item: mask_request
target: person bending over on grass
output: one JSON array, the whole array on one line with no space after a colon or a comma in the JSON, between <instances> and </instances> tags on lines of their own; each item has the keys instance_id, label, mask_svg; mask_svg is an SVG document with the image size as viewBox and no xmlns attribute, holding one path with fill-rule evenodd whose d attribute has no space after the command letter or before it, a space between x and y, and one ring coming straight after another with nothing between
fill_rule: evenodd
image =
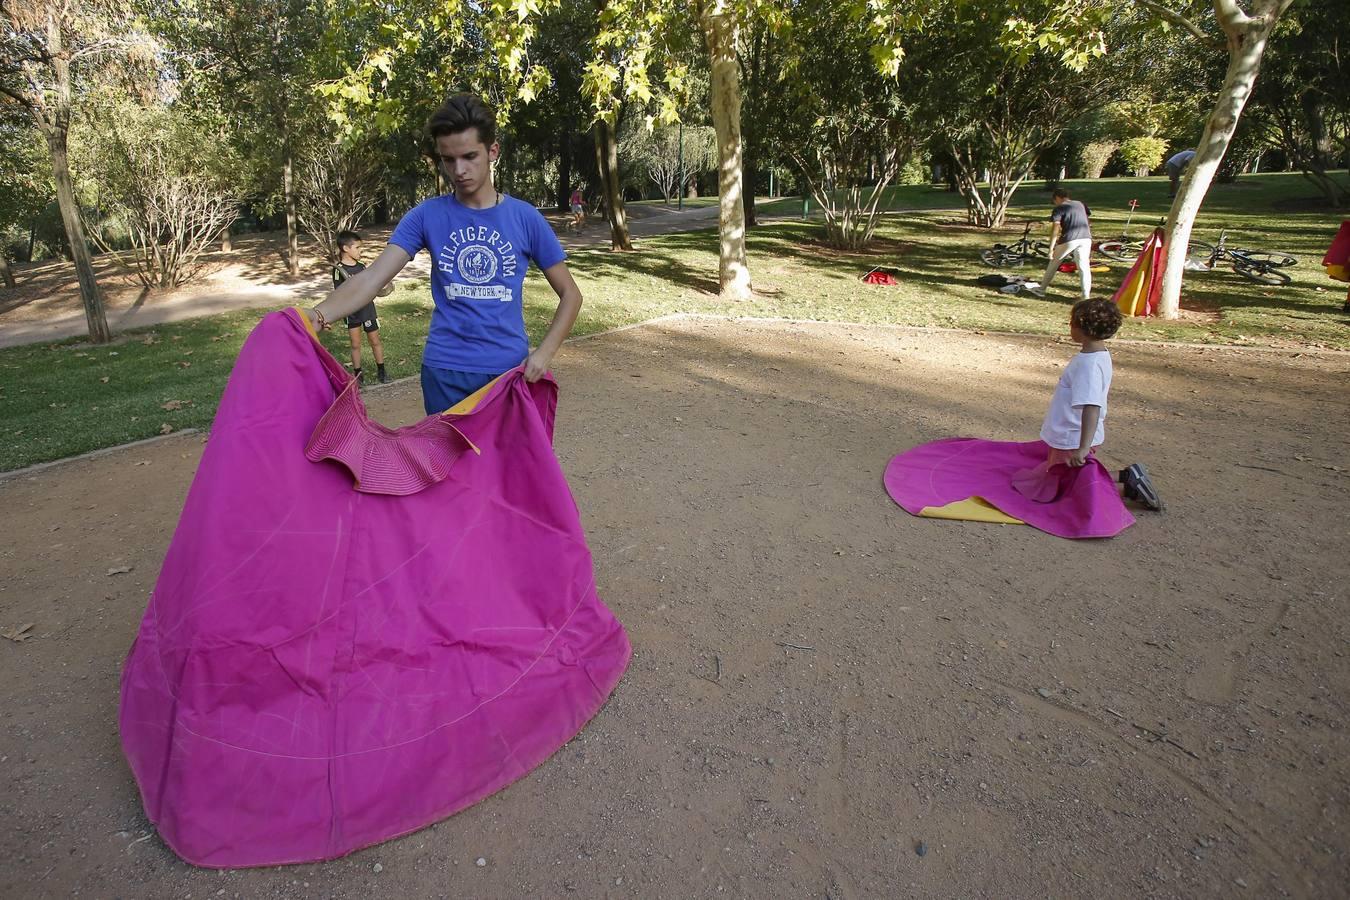
<instances>
[{"instance_id":1,"label":"person bending over on grass","mask_svg":"<svg viewBox=\"0 0 1350 900\"><path fill-rule=\"evenodd\" d=\"M1122 322L1122 314L1115 303L1106 299L1080 301L1073 306L1070 319L1070 336L1082 348L1066 366L1057 385L1041 428L1040 437L1049 448L1046 461L1038 467L1018 473L1012 485L1027 498L1041 502L1052 502L1059 494L1062 472L1051 471L1057 466L1082 467L1104 442L1107 402L1113 371L1111 357L1105 342L1116 334ZM1133 464L1119 473L1126 497L1137 501L1154 510L1161 510L1163 505L1143 464Z\"/></svg>"},{"instance_id":2,"label":"person bending over on grass","mask_svg":"<svg viewBox=\"0 0 1350 900\"><path fill-rule=\"evenodd\" d=\"M368 304L353 314L345 316L351 345L353 374L359 384L363 384L361 335L364 330L377 366L377 375L380 383L390 382L386 370L375 302L373 298ZM362 238L358 233L351 231L342 231L335 237L339 255L339 264L332 269L333 287L338 287L349 278L365 270L365 266L360 260ZM393 291L391 283L378 290L377 296L387 296Z\"/></svg>"},{"instance_id":3,"label":"person bending over on grass","mask_svg":"<svg viewBox=\"0 0 1350 900\"><path fill-rule=\"evenodd\" d=\"M443 412L505 372L523 363L525 380L533 382L544 376L579 314L583 297L565 263L566 255L547 221L533 206L497 191L492 181L492 164L499 156L493 109L473 94L451 96L427 122L436 163L453 186L453 194L429 198L407 213L396 227L386 248L367 270L347 280L307 314L319 328L362 307L422 249L432 255L431 286L434 308L422 362L421 383L427 415ZM560 301L549 329L535 350L530 349L523 318L522 286L530 262L539 267Z\"/></svg>"},{"instance_id":4,"label":"person bending over on grass","mask_svg":"<svg viewBox=\"0 0 1350 900\"><path fill-rule=\"evenodd\" d=\"M1178 192L1181 179L1197 154L1195 150L1187 149L1176 154L1167 160L1165 164L1165 170L1169 178L1169 197L1174 198Z\"/></svg>"},{"instance_id":5,"label":"person bending over on grass","mask_svg":"<svg viewBox=\"0 0 1350 900\"><path fill-rule=\"evenodd\" d=\"M1090 211L1084 203L1071 199L1067 190L1061 188L1054 191L1052 197L1055 205L1050 217L1052 225L1049 254L1050 259L1039 286L1029 290L1037 296L1044 296L1048 287L1065 258L1072 256L1079 274L1082 299L1089 299L1091 292L1090 258L1092 241L1090 225Z\"/></svg>"}]
</instances>

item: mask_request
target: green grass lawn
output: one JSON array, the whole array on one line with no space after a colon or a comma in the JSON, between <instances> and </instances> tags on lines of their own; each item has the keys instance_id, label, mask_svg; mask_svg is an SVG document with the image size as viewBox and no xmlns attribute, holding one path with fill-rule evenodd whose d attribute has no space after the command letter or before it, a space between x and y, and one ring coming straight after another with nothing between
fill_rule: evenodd
<instances>
[{"instance_id":1,"label":"green grass lawn","mask_svg":"<svg viewBox=\"0 0 1350 900\"><path fill-rule=\"evenodd\" d=\"M1003 294L977 286L979 249L1022 229L1013 224L999 234L966 227L963 212L930 208L928 212L885 217L874 249L861 254L843 254L819 243L819 223L787 221L760 227L749 236L749 261L758 296L746 303L728 304L716 298L717 235L711 230L642 239L637 254L584 250L572 253L571 266L587 300L575 334L593 333L675 312L688 312L930 326L1054 335L1065 333L1068 305L1076 290L1076 276L1059 275L1049 299ZM260 313L243 311L125 334L112 346L96 347L77 341L0 350L0 471L160 434L164 428L207 427L234 359ZM1208 240L1227 227L1239 244L1289 252L1299 257L1290 287L1269 288L1247 282L1230 271L1190 274L1185 291L1186 315L1181 321L1129 320L1122 338L1350 349L1350 317L1340 312L1345 287L1326 278L1318 263L1341 218L1323 211L1277 211L1275 201L1310 193L1299 176L1279 174L1215 186L1197 225L1197 236ZM397 378L416 374L431 310L426 283L408 280L379 305L390 373ZM1117 179L1069 185L1092 206L1097 237L1119 232L1132 196L1142 203L1135 221L1149 227L1167 208L1165 179ZM556 300L537 274L526 281L526 326L535 340L545 331ZM1021 191L1015 216L1042 219L1048 212L1048 196L1037 184ZM864 285L858 277L877 264L898 270L901 284L894 287ZM895 203L914 209L913 197L951 199L951 194L921 186L896 188ZM1110 296L1126 268L1120 264L1096 279L1098 295ZM347 334L327 332L323 341L341 359L347 359Z\"/></svg>"},{"instance_id":2,"label":"green grass lawn","mask_svg":"<svg viewBox=\"0 0 1350 900\"><path fill-rule=\"evenodd\" d=\"M710 195L691 198L685 197L683 204L683 209L714 207L719 203L718 195ZM667 204L662 199L631 201L627 202L624 206L654 207L663 208L667 207L673 210L679 208L679 200L674 198Z\"/></svg>"}]
</instances>

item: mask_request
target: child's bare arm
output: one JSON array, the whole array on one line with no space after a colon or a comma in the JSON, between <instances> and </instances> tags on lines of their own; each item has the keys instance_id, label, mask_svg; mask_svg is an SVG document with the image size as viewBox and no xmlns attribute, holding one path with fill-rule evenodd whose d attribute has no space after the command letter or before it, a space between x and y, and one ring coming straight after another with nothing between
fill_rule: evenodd
<instances>
[{"instance_id":1,"label":"child's bare arm","mask_svg":"<svg viewBox=\"0 0 1350 900\"><path fill-rule=\"evenodd\" d=\"M1092 441L1095 436L1098 423L1100 419L1101 407L1094 405L1083 405L1082 410L1082 417L1079 447L1073 451L1068 461L1069 466L1076 467L1084 465L1092 447Z\"/></svg>"}]
</instances>

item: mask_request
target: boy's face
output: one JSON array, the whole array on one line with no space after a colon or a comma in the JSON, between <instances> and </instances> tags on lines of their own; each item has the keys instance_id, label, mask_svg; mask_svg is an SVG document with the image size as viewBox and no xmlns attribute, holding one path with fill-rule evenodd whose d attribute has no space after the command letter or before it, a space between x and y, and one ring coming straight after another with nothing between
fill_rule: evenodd
<instances>
[{"instance_id":1,"label":"boy's face","mask_svg":"<svg viewBox=\"0 0 1350 900\"><path fill-rule=\"evenodd\" d=\"M457 195L467 197L478 193L491 180L491 163L498 158L499 145L495 143L489 147L482 142L477 128L469 128L461 132L440 136L435 139L435 148L443 174L453 182Z\"/></svg>"},{"instance_id":2,"label":"boy's face","mask_svg":"<svg viewBox=\"0 0 1350 900\"><path fill-rule=\"evenodd\" d=\"M1071 313L1070 320L1070 331L1071 339L1077 343L1082 344L1091 339L1079 326Z\"/></svg>"},{"instance_id":3,"label":"boy's face","mask_svg":"<svg viewBox=\"0 0 1350 900\"><path fill-rule=\"evenodd\" d=\"M360 241L352 241L344 247L344 254L346 257L354 260L359 259L362 245Z\"/></svg>"}]
</instances>

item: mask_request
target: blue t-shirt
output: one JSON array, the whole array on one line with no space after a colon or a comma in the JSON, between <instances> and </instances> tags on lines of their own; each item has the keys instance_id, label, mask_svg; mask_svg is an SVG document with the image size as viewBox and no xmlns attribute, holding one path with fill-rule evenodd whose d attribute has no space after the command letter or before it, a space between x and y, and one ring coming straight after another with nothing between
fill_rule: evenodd
<instances>
[{"instance_id":1,"label":"blue t-shirt","mask_svg":"<svg viewBox=\"0 0 1350 900\"><path fill-rule=\"evenodd\" d=\"M499 374L524 362L529 350L523 315L522 286L530 261L545 270L567 258L550 225L533 206L504 194L497 205L482 209L466 208L451 194L425 200L401 218L389 241L413 256L425 248L433 256L432 293L435 307L422 361L428 366L476 373Z\"/></svg>"}]
</instances>

